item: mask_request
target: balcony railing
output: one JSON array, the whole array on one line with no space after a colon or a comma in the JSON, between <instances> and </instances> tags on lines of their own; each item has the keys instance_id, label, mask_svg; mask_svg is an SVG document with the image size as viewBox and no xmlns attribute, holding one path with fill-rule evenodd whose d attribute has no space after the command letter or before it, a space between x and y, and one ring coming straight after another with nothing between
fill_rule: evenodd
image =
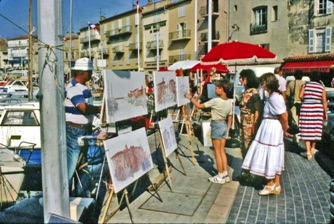
<instances>
[{"instance_id":1,"label":"balcony railing","mask_svg":"<svg viewBox=\"0 0 334 224\"><path fill-rule=\"evenodd\" d=\"M191 55L189 54L181 54L183 55L179 55L169 56L169 65L170 65L176 62L185 60L189 60L191 59Z\"/></svg>"},{"instance_id":2,"label":"balcony railing","mask_svg":"<svg viewBox=\"0 0 334 224\"><path fill-rule=\"evenodd\" d=\"M91 37L86 37L80 38L80 43L85 43L91 41L91 42L99 40L101 40L101 36L97 34L93 34L91 35L89 36Z\"/></svg>"},{"instance_id":3,"label":"balcony railing","mask_svg":"<svg viewBox=\"0 0 334 224\"><path fill-rule=\"evenodd\" d=\"M156 41L149 41L151 42L147 42L146 48L149 50L157 49L157 45ZM161 39L159 42L159 49L162 48L163 48L163 42Z\"/></svg>"},{"instance_id":4,"label":"balcony railing","mask_svg":"<svg viewBox=\"0 0 334 224\"><path fill-rule=\"evenodd\" d=\"M203 17L208 17L208 7L206 6L202 6L200 9L200 15ZM219 14L219 6L213 6L212 9L212 15L214 16L218 16Z\"/></svg>"},{"instance_id":5,"label":"balcony railing","mask_svg":"<svg viewBox=\"0 0 334 224\"><path fill-rule=\"evenodd\" d=\"M208 40L208 33L201 33L200 38L201 41L203 42L207 42ZM219 31L215 31L217 32L213 32L212 36L212 40L217 40L219 41L220 36Z\"/></svg>"},{"instance_id":6,"label":"balcony railing","mask_svg":"<svg viewBox=\"0 0 334 224\"><path fill-rule=\"evenodd\" d=\"M124 51L123 46L116 46L112 48L112 52L115 53L124 53Z\"/></svg>"},{"instance_id":7,"label":"balcony railing","mask_svg":"<svg viewBox=\"0 0 334 224\"><path fill-rule=\"evenodd\" d=\"M175 41L176 40L191 39L191 30L189 29L184 29L186 30L181 30L169 33L169 40Z\"/></svg>"},{"instance_id":8,"label":"balcony railing","mask_svg":"<svg viewBox=\"0 0 334 224\"><path fill-rule=\"evenodd\" d=\"M109 55L109 49L104 47L102 50L102 53L106 55Z\"/></svg>"},{"instance_id":9,"label":"balcony railing","mask_svg":"<svg viewBox=\"0 0 334 224\"><path fill-rule=\"evenodd\" d=\"M265 33L267 33L267 24L260 24L262 25L254 24L250 24L250 35L260 34Z\"/></svg>"},{"instance_id":10,"label":"balcony railing","mask_svg":"<svg viewBox=\"0 0 334 224\"><path fill-rule=\"evenodd\" d=\"M105 32L105 34L107 37L120 36L118 35L131 34L132 32L132 26L130 25L126 25L128 26L125 26L111 30Z\"/></svg>"},{"instance_id":11,"label":"balcony railing","mask_svg":"<svg viewBox=\"0 0 334 224\"><path fill-rule=\"evenodd\" d=\"M137 50L138 49L138 45L137 42L133 42L135 43L130 43L128 47L130 51ZM142 42L139 43L139 48L142 49Z\"/></svg>"}]
</instances>

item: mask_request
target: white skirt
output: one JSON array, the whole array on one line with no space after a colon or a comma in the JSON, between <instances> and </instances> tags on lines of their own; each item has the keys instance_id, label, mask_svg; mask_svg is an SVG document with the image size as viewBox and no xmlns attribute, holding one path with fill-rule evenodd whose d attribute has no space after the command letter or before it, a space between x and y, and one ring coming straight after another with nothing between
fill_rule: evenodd
<instances>
[{"instance_id":1,"label":"white skirt","mask_svg":"<svg viewBox=\"0 0 334 224\"><path fill-rule=\"evenodd\" d=\"M264 119L261 124L255 138L251 144L249 148L241 168L249 170L253 175L263 176L267 179L274 179L275 174L281 174L284 169L284 150L283 131L279 120L273 119Z\"/></svg>"}]
</instances>

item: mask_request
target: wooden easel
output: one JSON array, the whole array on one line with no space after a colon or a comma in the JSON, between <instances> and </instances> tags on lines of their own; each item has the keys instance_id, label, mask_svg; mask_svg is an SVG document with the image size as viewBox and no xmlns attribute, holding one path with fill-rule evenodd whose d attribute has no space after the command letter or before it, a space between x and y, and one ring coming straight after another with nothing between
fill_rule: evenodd
<instances>
[{"instance_id":1,"label":"wooden easel","mask_svg":"<svg viewBox=\"0 0 334 224\"><path fill-rule=\"evenodd\" d=\"M190 149L192 154L192 160L194 165L196 165L196 160L194 156L194 153L191 140L191 137L193 137L197 146L198 150L199 149L198 142L193 129L191 117L190 117L188 112L187 105L183 105L182 107L182 111L184 118L183 120L185 124L188 138L189 146Z\"/></svg>"}]
</instances>

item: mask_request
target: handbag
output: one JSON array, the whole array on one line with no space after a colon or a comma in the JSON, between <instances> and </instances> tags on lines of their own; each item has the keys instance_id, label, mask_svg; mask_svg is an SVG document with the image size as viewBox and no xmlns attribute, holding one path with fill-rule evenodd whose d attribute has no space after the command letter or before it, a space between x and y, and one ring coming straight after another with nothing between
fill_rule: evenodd
<instances>
[{"instance_id":1,"label":"handbag","mask_svg":"<svg viewBox=\"0 0 334 224\"><path fill-rule=\"evenodd\" d=\"M287 132L294 135L299 133L300 131L299 132L299 127L294 120L295 119L292 119L291 124L290 124L288 129Z\"/></svg>"},{"instance_id":2,"label":"handbag","mask_svg":"<svg viewBox=\"0 0 334 224\"><path fill-rule=\"evenodd\" d=\"M294 105L296 109L296 113L299 117L301 108L301 103L294 103Z\"/></svg>"}]
</instances>

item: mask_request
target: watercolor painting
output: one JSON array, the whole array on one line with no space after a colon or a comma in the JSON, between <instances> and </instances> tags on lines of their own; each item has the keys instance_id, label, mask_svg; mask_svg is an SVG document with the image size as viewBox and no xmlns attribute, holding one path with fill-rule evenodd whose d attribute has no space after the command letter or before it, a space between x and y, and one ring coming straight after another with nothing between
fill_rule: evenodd
<instances>
[{"instance_id":1,"label":"watercolor painting","mask_svg":"<svg viewBox=\"0 0 334 224\"><path fill-rule=\"evenodd\" d=\"M215 90L215 84L211 83L208 83L207 85L207 89L208 99L211 99L217 97Z\"/></svg>"},{"instance_id":2,"label":"watercolor painting","mask_svg":"<svg viewBox=\"0 0 334 224\"><path fill-rule=\"evenodd\" d=\"M177 148L177 144L176 139L175 132L172 120L170 116L167 117L167 118L158 122L159 124L159 128L161 135L164 147L166 157L167 157Z\"/></svg>"},{"instance_id":3,"label":"watercolor painting","mask_svg":"<svg viewBox=\"0 0 334 224\"><path fill-rule=\"evenodd\" d=\"M187 76L183 76L185 77L176 77L176 81L177 97L177 106L179 107L188 103L190 103L190 100L184 97L185 92L186 93L190 93L189 86L189 77Z\"/></svg>"},{"instance_id":4,"label":"watercolor painting","mask_svg":"<svg viewBox=\"0 0 334 224\"><path fill-rule=\"evenodd\" d=\"M114 138L109 139L104 141L104 146L106 153L108 164L114 187L116 193L122 190L145 174L153 168L153 163L149 146L145 128L141 128L132 132L127 133Z\"/></svg>"},{"instance_id":5,"label":"watercolor painting","mask_svg":"<svg viewBox=\"0 0 334 224\"><path fill-rule=\"evenodd\" d=\"M148 112L147 107L146 92L145 73L141 72L115 71L111 70L104 70L104 96L106 99L106 119L107 123L114 123L118 121L124 120L143 115L146 115Z\"/></svg>"},{"instance_id":6,"label":"watercolor painting","mask_svg":"<svg viewBox=\"0 0 334 224\"><path fill-rule=\"evenodd\" d=\"M211 129L210 122L202 122L202 134L203 142L203 146L208 147L212 147L211 133Z\"/></svg>"},{"instance_id":7,"label":"watercolor painting","mask_svg":"<svg viewBox=\"0 0 334 224\"><path fill-rule=\"evenodd\" d=\"M155 72L153 76L154 80L154 85L155 105L155 112L157 112L170 107L176 105L176 76L174 71L172 72Z\"/></svg>"}]
</instances>

